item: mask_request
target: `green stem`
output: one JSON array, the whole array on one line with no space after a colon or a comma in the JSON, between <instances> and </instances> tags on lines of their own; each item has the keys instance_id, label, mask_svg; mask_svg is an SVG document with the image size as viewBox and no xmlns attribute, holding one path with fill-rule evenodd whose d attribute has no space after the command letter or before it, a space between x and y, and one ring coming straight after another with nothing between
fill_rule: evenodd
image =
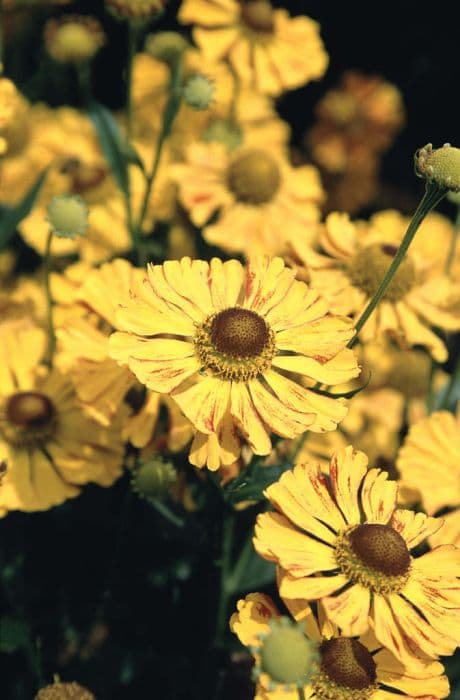
<instances>
[{"instance_id":1,"label":"green stem","mask_svg":"<svg viewBox=\"0 0 460 700\"><path fill-rule=\"evenodd\" d=\"M445 270L445 275L450 275L452 264L455 257L456 250L457 246L458 238L460 234L460 204L457 208L456 221L455 219L454 229L451 240L451 243L446 261Z\"/></svg>"},{"instance_id":2,"label":"green stem","mask_svg":"<svg viewBox=\"0 0 460 700\"><path fill-rule=\"evenodd\" d=\"M0 76L2 76L4 72L3 54L4 52L4 41L3 18L3 0L0 0Z\"/></svg>"},{"instance_id":3,"label":"green stem","mask_svg":"<svg viewBox=\"0 0 460 700\"><path fill-rule=\"evenodd\" d=\"M399 248L378 289L361 316L355 326L356 333L346 346L350 348L356 343L359 333L383 297L392 279L400 265L420 225L429 212L442 200L447 193L447 189L438 186L432 183L427 183L425 193L414 214Z\"/></svg>"},{"instance_id":4,"label":"green stem","mask_svg":"<svg viewBox=\"0 0 460 700\"><path fill-rule=\"evenodd\" d=\"M302 687L298 687L298 694L299 700L305 700L305 695L304 690Z\"/></svg>"},{"instance_id":5,"label":"green stem","mask_svg":"<svg viewBox=\"0 0 460 700\"><path fill-rule=\"evenodd\" d=\"M76 70L81 100L86 105L90 101L91 97L91 66L90 61L85 61L76 65Z\"/></svg>"},{"instance_id":6,"label":"green stem","mask_svg":"<svg viewBox=\"0 0 460 700\"><path fill-rule=\"evenodd\" d=\"M225 636L225 632L227 624L228 608L229 598L231 594L228 584L230 574L232 553L234 538L235 517L233 511L227 510L224 515L222 527L221 566L220 587L220 593L216 621L216 627L215 642L216 646L222 646Z\"/></svg>"},{"instance_id":7,"label":"green stem","mask_svg":"<svg viewBox=\"0 0 460 700\"><path fill-rule=\"evenodd\" d=\"M48 366L52 367L53 360L56 344L56 338L53 317L53 302L51 293L50 278L52 264L51 253L51 246L53 235L52 229L50 229L47 238L44 257L45 278L44 279L45 293L47 305L47 321L49 341L47 361Z\"/></svg>"}]
</instances>

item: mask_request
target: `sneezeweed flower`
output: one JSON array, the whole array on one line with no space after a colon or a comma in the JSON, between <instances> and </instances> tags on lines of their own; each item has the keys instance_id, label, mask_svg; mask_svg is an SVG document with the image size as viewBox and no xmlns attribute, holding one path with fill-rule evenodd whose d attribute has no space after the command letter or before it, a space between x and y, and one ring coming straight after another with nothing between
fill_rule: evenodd
<instances>
[{"instance_id":1,"label":"sneezeweed flower","mask_svg":"<svg viewBox=\"0 0 460 700\"><path fill-rule=\"evenodd\" d=\"M96 700L94 695L86 688L75 682L61 682L58 680L51 684L41 689L35 697L34 700Z\"/></svg>"},{"instance_id":2,"label":"sneezeweed flower","mask_svg":"<svg viewBox=\"0 0 460 700\"><path fill-rule=\"evenodd\" d=\"M217 3L213 0L184 0L178 15L179 21L185 24L194 24L193 35L195 41L208 59L228 59L240 80L245 84L249 84L259 92L277 96L284 91L296 88L322 77L328 65L328 58L319 35L319 25L307 16L291 18L286 10L273 8L270 2L263 0L253 0L242 2L235 0Z\"/></svg>"},{"instance_id":3,"label":"sneezeweed flower","mask_svg":"<svg viewBox=\"0 0 460 700\"><path fill-rule=\"evenodd\" d=\"M286 158L265 148L243 147L230 152L220 143L194 143L187 149L185 163L176 165L171 171L179 189L179 200L188 212L191 220L198 227L204 227L203 234L208 242L230 252L243 252L247 255L267 254L272 255L280 254L285 249L288 235L305 243L316 228L320 213L319 206L324 196L317 170L313 166L291 167ZM219 212L216 223L208 224L212 214Z\"/></svg>"},{"instance_id":4,"label":"sneezeweed flower","mask_svg":"<svg viewBox=\"0 0 460 700\"><path fill-rule=\"evenodd\" d=\"M121 20L137 21L148 21L160 15L163 11L167 3L167 0L105 0L106 8L116 17Z\"/></svg>"},{"instance_id":5,"label":"sneezeweed flower","mask_svg":"<svg viewBox=\"0 0 460 700\"><path fill-rule=\"evenodd\" d=\"M404 479L420 492L421 503L428 514L433 515L442 510L445 523L443 527L429 539L432 546L442 543L460 545L460 418L446 411L438 411L424 418L411 427L398 456L397 465ZM449 513L444 513L445 508L449 508Z\"/></svg>"},{"instance_id":6,"label":"sneezeweed flower","mask_svg":"<svg viewBox=\"0 0 460 700\"><path fill-rule=\"evenodd\" d=\"M139 381L154 391L170 394L198 431L191 450L191 462L197 466L207 464L212 469L235 462L240 455L240 433L256 454L269 454L271 449L270 432L290 438L308 429L320 432L333 429L348 411L343 401L321 396L298 383L297 376L301 375L311 382L334 383L339 376L344 379L356 376L359 370L354 354L344 347L354 333L347 319L328 316L326 303L304 283L295 281L293 272L285 267L282 260L261 257L252 260L245 269L236 259L224 263L215 257L209 262L186 258L148 267L143 286L133 290L130 300L120 304L116 326L123 331L114 334L110 340L111 355L122 365L128 365Z\"/></svg>"},{"instance_id":7,"label":"sneezeweed flower","mask_svg":"<svg viewBox=\"0 0 460 700\"><path fill-rule=\"evenodd\" d=\"M276 634L285 630L291 635L292 639L279 639L283 644L277 651L275 670L297 670L295 663L302 669L310 662L306 681L302 684L305 700L397 700L403 696L407 700L424 697L431 700L448 697L449 685L441 663L428 661L417 670L406 668L370 634L359 637L349 637L341 635L338 629L325 618L321 607L316 615L306 602L300 616L296 613L300 609L296 600L289 607L290 611L299 621L297 626L288 618L282 616L271 599L266 595L253 592L237 603L237 611L231 617L230 626L241 642L249 648L255 660L254 675L257 682L254 700L298 700L298 685L283 678L274 676L272 666L266 663L267 643L277 641ZM312 655L312 648L317 652Z\"/></svg>"},{"instance_id":8,"label":"sneezeweed flower","mask_svg":"<svg viewBox=\"0 0 460 700\"><path fill-rule=\"evenodd\" d=\"M145 51L153 58L170 65L174 65L177 61L191 46L185 37L176 32L169 31L151 33L146 39L145 44Z\"/></svg>"},{"instance_id":9,"label":"sneezeweed flower","mask_svg":"<svg viewBox=\"0 0 460 700\"><path fill-rule=\"evenodd\" d=\"M44 35L45 46L49 54L58 62L78 64L91 60L105 43L106 39L104 32L100 23L95 17L79 15L64 15L56 19L49 19L45 26Z\"/></svg>"},{"instance_id":10,"label":"sneezeweed flower","mask_svg":"<svg viewBox=\"0 0 460 700\"><path fill-rule=\"evenodd\" d=\"M0 459L6 460L8 467L0 493L0 512L4 513L12 510L33 511L46 510L80 494L82 485L91 482L108 487L121 475L124 450L120 434L124 416L122 411L109 427L102 427L89 415L78 400L71 381L57 371L46 373L42 367L38 371L34 348L29 341L24 347L18 343L24 339L9 330L2 335L1 352L2 373L0 387ZM14 346L14 355L10 354Z\"/></svg>"},{"instance_id":11,"label":"sneezeweed flower","mask_svg":"<svg viewBox=\"0 0 460 700\"><path fill-rule=\"evenodd\" d=\"M316 239L310 246L302 245L294 237L290 242L296 260L304 265L312 285L326 297L333 312L350 315L356 322L376 292L396 253L404 234L404 228L397 226L381 226L378 221L369 225L355 224L345 214L333 213L327 217L325 224L319 227ZM439 254L432 259L416 239L390 283L379 305L360 332L360 339L365 342L390 338L405 349L418 345L426 348L435 360L443 363L447 358L447 349L442 339L431 330L432 325L448 331L454 331L460 329L460 311L458 301L460 293L460 287L439 270ZM417 232L423 237L429 228Z\"/></svg>"},{"instance_id":12,"label":"sneezeweed flower","mask_svg":"<svg viewBox=\"0 0 460 700\"><path fill-rule=\"evenodd\" d=\"M397 484L387 480L387 473L377 469L367 469L367 457L350 446L333 456L327 478L315 463L304 463L287 472L264 492L277 512L259 515L256 526L255 548L260 555L277 563L281 567L280 596L286 600L321 600L328 617L345 635L356 636L372 629L379 642L409 667L420 663L419 657L435 658L453 653L460 638L460 609L458 605L460 569L460 550L452 545L441 546L422 556L413 556L410 551L442 526L443 521L423 514L396 508Z\"/></svg>"},{"instance_id":13,"label":"sneezeweed flower","mask_svg":"<svg viewBox=\"0 0 460 700\"><path fill-rule=\"evenodd\" d=\"M10 140L14 140L14 134L15 124L18 119L24 118L24 114L27 110L27 102L19 92L13 82L7 78L1 77L0 80L0 155L4 155L10 148Z\"/></svg>"}]
</instances>

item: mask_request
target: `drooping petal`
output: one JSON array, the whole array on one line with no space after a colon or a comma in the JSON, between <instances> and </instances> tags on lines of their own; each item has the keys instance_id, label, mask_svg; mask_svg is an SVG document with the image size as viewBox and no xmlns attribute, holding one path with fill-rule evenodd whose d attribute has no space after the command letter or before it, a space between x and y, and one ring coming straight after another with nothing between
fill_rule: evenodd
<instances>
[{"instance_id":1,"label":"drooping petal","mask_svg":"<svg viewBox=\"0 0 460 700\"><path fill-rule=\"evenodd\" d=\"M340 589L348 583L348 578L341 574L325 577L313 576L301 578L296 578L286 573L281 578L279 589L280 597L288 599L293 599L309 601L320 600L330 595Z\"/></svg>"},{"instance_id":2,"label":"drooping petal","mask_svg":"<svg viewBox=\"0 0 460 700\"><path fill-rule=\"evenodd\" d=\"M243 383L231 382L231 413L237 423L240 430L255 453L262 455L269 454L271 450L271 443L268 430L257 411L249 394L247 387Z\"/></svg>"},{"instance_id":3,"label":"drooping petal","mask_svg":"<svg viewBox=\"0 0 460 700\"><path fill-rule=\"evenodd\" d=\"M366 632L369 626L369 617L371 601L371 597L370 590L358 584L355 584L337 596L325 598L322 602L329 618L339 627L344 635L349 636L357 636Z\"/></svg>"},{"instance_id":4,"label":"drooping petal","mask_svg":"<svg viewBox=\"0 0 460 700\"><path fill-rule=\"evenodd\" d=\"M396 509L391 516L391 525L404 539L409 549L411 549L415 547L428 537L439 530L443 524L442 518L433 518L428 516L421 512L415 513L411 511L403 509Z\"/></svg>"},{"instance_id":5,"label":"drooping petal","mask_svg":"<svg viewBox=\"0 0 460 700\"><path fill-rule=\"evenodd\" d=\"M216 432L223 417L229 406L231 384L227 381L223 381L215 377L199 378L193 385L183 390L177 389L172 393L172 397L176 402L184 414L200 432L207 434Z\"/></svg>"},{"instance_id":6,"label":"drooping petal","mask_svg":"<svg viewBox=\"0 0 460 700\"><path fill-rule=\"evenodd\" d=\"M393 481L388 481L388 472L377 469L372 469L367 472L363 482L361 494L361 502L368 522L386 524L389 520L395 508L397 492L397 483Z\"/></svg>"},{"instance_id":7,"label":"drooping petal","mask_svg":"<svg viewBox=\"0 0 460 700\"><path fill-rule=\"evenodd\" d=\"M354 451L352 446L349 446L344 449L340 450L333 455L331 459L329 471L332 487L337 503L345 518L347 524L358 524L361 518L359 505L358 494L360 487L367 470L368 459L364 453Z\"/></svg>"}]
</instances>

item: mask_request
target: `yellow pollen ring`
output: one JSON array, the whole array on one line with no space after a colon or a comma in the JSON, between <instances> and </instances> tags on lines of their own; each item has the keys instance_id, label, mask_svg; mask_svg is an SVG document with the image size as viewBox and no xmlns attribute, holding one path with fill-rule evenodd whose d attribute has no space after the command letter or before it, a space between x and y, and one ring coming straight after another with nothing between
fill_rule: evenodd
<instances>
[{"instance_id":1,"label":"yellow pollen ring","mask_svg":"<svg viewBox=\"0 0 460 700\"><path fill-rule=\"evenodd\" d=\"M351 260L346 273L353 285L359 288L369 297L373 297L377 291L397 251L395 246L377 243L361 249ZM393 277L384 294L384 299L392 302L396 302L403 298L412 288L416 284L417 278L416 270L413 261L406 256Z\"/></svg>"}]
</instances>

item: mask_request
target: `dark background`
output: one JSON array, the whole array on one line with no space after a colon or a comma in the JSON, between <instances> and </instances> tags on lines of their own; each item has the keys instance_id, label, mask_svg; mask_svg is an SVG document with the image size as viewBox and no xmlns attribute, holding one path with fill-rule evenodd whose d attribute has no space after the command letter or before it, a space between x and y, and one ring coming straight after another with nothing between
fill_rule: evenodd
<instances>
[{"instance_id":1,"label":"dark background","mask_svg":"<svg viewBox=\"0 0 460 700\"><path fill-rule=\"evenodd\" d=\"M110 490L87 487L81 497L43 514L12 514L0 522L2 604L4 612L29 625L32 645L28 650L20 649L3 657L5 669L0 677L0 696L13 700L31 700L39 683L49 682L56 671L66 680L77 680L91 688L99 700L138 700L154 698L185 700L215 698L241 700L249 698L246 661L208 647L215 615L216 566L222 505L212 483L205 488L206 512L190 516L185 530L178 530L147 505L131 495L126 477ZM397 85L403 93L408 122L383 161L383 180L415 201L422 191L422 183L413 175L413 151L427 143L460 145L458 98L460 87L459 26L447 3L431 4L427 12L416 2L376 3L311 2L296 0L275 5L288 7L294 14L307 14L320 22L323 40L330 55L330 65L325 79L284 96L279 102L279 112L293 127L293 142L298 145L306 128L312 124L314 104L336 82L344 70L355 69L378 74ZM41 30L45 17L36 13L23 35L9 42L6 58L6 71L32 99L46 99L51 105L77 104L74 75L50 61L41 49ZM74 2L70 11L98 14L109 37L109 44L95 60L94 89L98 99L114 109L122 106L124 92L123 73L126 39L124 27L103 14L101 1ZM109 637L88 660L80 657L91 630L100 623L106 626ZM172 2L157 28L173 28L178 2ZM66 664L55 661L72 643L78 649ZM242 516L248 530L256 514L251 509ZM235 652L238 645L229 638ZM63 15L69 8L53 13Z\"/></svg>"}]
</instances>

